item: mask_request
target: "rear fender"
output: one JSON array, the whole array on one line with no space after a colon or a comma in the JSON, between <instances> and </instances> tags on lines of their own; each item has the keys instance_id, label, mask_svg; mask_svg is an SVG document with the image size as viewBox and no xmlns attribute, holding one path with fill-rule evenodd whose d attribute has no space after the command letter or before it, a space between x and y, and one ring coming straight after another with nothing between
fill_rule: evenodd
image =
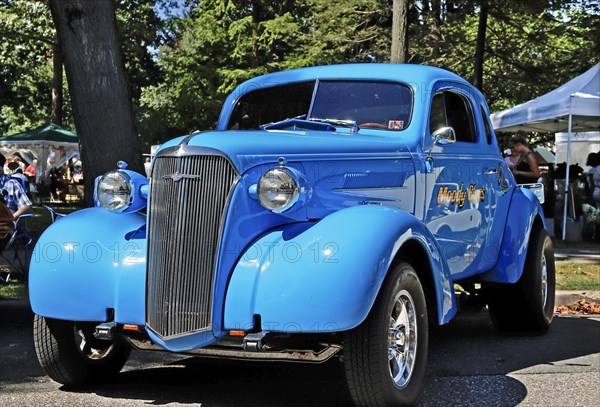
<instances>
[{"instance_id":1,"label":"rear fender","mask_svg":"<svg viewBox=\"0 0 600 407\"><path fill-rule=\"evenodd\" d=\"M515 188L511 201L502 242L500 248L499 258L495 268L479 277L481 281L485 282L502 283L516 283L520 278L523 272L530 236L537 218L543 226L544 215L538 199L529 189L519 188Z\"/></svg>"},{"instance_id":2,"label":"rear fender","mask_svg":"<svg viewBox=\"0 0 600 407\"><path fill-rule=\"evenodd\" d=\"M440 324L447 323L456 312L456 308L451 277L436 241L424 225L413 216L400 210L383 206L365 205L340 210L315 223L290 225L266 234L248 247L233 271L226 294L224 320L224 329L254 329L255 316L260 315L261 329L283 332L330 332L347 330L355 327L365 320L377 296L388 270L398 251L408 240L416 240L428 254Z\"/></svg>"}]
</instances>

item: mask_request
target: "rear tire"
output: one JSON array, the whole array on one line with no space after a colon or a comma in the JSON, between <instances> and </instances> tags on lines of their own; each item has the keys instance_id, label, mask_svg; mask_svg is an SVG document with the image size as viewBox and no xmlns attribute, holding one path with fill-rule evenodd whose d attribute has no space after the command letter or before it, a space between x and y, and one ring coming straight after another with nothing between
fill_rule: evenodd
<instances>
[{"instance_id":1,"label":"rear tire","mask_svg":"<svg viewBox=\"0 0 600 407\"><path fill-rule=\"evenodd\" d=\"M485 287L488 300L488 307L492 321L496 328L502 331L515 332L527 332L544 333L548 331L554 315L555 289L555 265L553 248L551 239L543 228L537 228L532 231L530 242L522 276L518 282L511 286L495 287Z\"/></svg>"},{"instance_id":2,"label":"rear tire","mask_svg":"<svg viewBox=\"0 0 600 407\"><path fill-rule=\"evenodd\" d=\"M125 364L129 356L131 349L129 345L121 339L110 342L96 340L92 334L97 323L85 322L79 322L51 319L35 315L34 320L34 345L39 362L50 378L65 385L72 386L105 382L115 377Z\"/></svg>"},{"instance_id":3,"label":"rear tire","mask_svg":"<svg viewBox=\"0 0 600 407\"><path fill-rule=\"evenodd\" d=\"M400 406L411 405L415 403L421 391L426 365L428 341L428 318L424 290L417 274L409 264L401 262L396 265L388 277L366 321L351 331L346 332L344 339L344 365L349 392L357 406Z\"/></svg>"}]
</instances>

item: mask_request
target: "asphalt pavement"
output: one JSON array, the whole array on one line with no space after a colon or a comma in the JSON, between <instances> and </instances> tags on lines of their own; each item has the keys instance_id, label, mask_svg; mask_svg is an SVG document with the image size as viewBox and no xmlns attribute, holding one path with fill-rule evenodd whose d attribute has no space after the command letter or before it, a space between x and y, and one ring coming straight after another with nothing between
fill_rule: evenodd
<instances>
[{"instance_id":1,"label":"asphalt pavement","mask_svg":"<svg viewBox=\"0 0 600 407\"><path fill-rule=\"evenodd\" d=\"M61 406L65 405L98 407L158 405L181 406L197 405L214 407L237 406L351 406L344 384L342 364L336 359L320 365L233 362L219 362L163 352L134 352L116 382L77 389L69 389L54 382L45 375L36 358L32 338L32 313L27 301L0 301L0 406ZM600 406L600 316L573 316L557 315L549 332L542 336L501 334L492 327L486 309L476 312L463 311L448 325L431 330L427 376L418 406ZM600 301L600 292L559 292L557 296L557 305L574 303L582 298ZM557 261L584 262L595 261L595 253L557 249Z\"/></svg>"},{"instance_id":2,"label":"asphalt pavement","mask_svg":"<svg viewBox=\"0 0 600 407\"><path fill-rule=\"evenodd\" d=\"M233 362L217 362L163 352L144 352L134 351L124 370L113 383L76 389L68 389L50 380L38 364L33 347L31 313L21 304L0 301L0 400L1 406L61 406L65 405L98 407L158 405L178 406L197 405L214 407L237 406L351 406L344 386L342 365L337 359L320 365ZM428 368L423 394L418 406L599 406L600 399L600 317L557 315L548 334L541 336L501 334L494 329L485 309L478 312L463 312L448 325L431 329Z\"/></svg>"}]
</instances>

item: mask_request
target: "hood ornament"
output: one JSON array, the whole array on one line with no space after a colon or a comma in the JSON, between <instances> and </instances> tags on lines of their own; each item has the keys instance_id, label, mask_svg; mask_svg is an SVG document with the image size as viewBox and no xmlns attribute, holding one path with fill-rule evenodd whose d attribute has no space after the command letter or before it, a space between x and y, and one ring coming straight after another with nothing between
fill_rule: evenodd
<instances>
[{"instance_id":1,"label":"hood ornament","mask_svg":"<svg viewBox=\"0 0 600 407\"><path fill-rule=\"evenodd\" d=\"M183 174L179 172L175 172L175 173L167 175L162 176L163 179L170 179L174 181L174 182L178 182L182 179L196 179L203 178L199 175L185 174Z\"/></svg>"}]
</instances>

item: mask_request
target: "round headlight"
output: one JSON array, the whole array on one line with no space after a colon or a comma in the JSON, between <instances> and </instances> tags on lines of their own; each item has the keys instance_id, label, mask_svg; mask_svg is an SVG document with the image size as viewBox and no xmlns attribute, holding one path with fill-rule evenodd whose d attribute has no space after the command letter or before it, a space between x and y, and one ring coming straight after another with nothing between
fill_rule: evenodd
<instances>
[{"instance_id":1,"label":"round headlight","mask_svg":"<svg viewBox=\"0 0 600 407\"><path fill-rule=\"evenodd\" d=\"M268 170L259 180L257 189L259 201L265 208L277 213L284 212L293 206L298 199L299 191L298 183L291 171L282 167Z\"/></svg>"},{"instance_id":2,"label":"round headlight","mask_svg":"<svg viewBox=\"0 0 600 407\"><path fill-rule=\"evenodd\" d=\"M107 210L115 211L125 209L130 205L131 195L130 177L126 173L116 170L104 174L98 183L97 188L97 198L99 203Z\"/></svg>"}]
</instances>

